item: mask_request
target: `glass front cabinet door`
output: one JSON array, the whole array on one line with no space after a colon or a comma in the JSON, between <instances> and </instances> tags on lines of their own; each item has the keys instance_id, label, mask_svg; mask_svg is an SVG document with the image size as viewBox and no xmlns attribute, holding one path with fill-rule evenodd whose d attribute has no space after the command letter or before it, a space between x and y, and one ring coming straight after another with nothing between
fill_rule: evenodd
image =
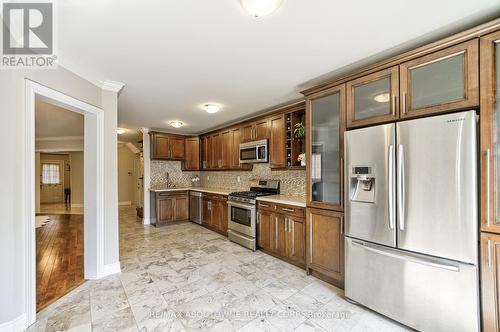
<instances>
[{"instance_id":1,"label":"glass front cabinet door","mask_svg":"<svg viewBox=\"0 0 500 332\"><path fill-rule=\"evenodd\" d=\"M445 112L451 110L473 108L479 106L478 69L478 40L474 39L427 55L404 63L400 65L400 80L401 118L406 118Z\"/></svg>"},{"instance_id":2,"label":"glass front cabinet door","mask_svg":"<svg viewBox=\"0 0 500 332\"><path fill-rule=\"evenodd\" d=\"M398 102L399 90L399 86L398 65L348 82L346 85L347 101L347 127L350 128L378 123L382 123L396 120L399 115L399 106Z\"/></svg>"},{"instance_id":3,"label":"glass front cabinet door","mask_svg":"<svg viewBox=\"0 0 500 332\"><path fill-rule=\"evenodd\" d=\"M345 128L345 85L341 85L307 96L307 140L308 144L307 149L307 206L339 211L343 209L342 183L343 175L343 135Z\"/></svg>"},{"instance_id":4,"label":"glass front cabinet door","mask_svg":"<svg viewBox=\"0 0 500 332\"><path fill-rule=\"evenodd\" d=\"M481 190L481 230L484 231L500 233L500 220L499 216L500 204L498 193L500 185L500 147L499 149L500 108L500 31L481 38L481 95L480 128L481 162L480 166L481 180L480 186Z\"/></svg>"}]
</instances>

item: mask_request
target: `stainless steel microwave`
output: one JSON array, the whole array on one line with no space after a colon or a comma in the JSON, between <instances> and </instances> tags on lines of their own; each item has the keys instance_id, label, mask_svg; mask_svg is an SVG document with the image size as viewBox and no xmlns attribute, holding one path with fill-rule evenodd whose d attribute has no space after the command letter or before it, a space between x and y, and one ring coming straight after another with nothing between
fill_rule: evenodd
<instances>
[{"instance_id":1,"label":"stainless steel microwave","mask_svg":"<svg viewBox=\"0 0 500 332\"><path fill-rule=\"evenodd\" d=\"M254 141L240 144L240 163L268 163L268 140L260 140L258 141Z\"/></svg>"}]
</instances>

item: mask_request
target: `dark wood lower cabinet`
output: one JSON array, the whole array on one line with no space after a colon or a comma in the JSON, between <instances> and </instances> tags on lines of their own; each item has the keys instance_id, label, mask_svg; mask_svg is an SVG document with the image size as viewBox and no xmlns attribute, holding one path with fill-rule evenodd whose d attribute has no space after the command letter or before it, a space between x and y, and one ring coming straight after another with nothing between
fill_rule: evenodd
<instances>
[{"instance_id":1,"label":"dark wood lower cabinet","mask_svg":"<svg viewBox=\"0 0 500 332\"><path fill-rule=\"evenodd\" d=\"M203 211L202 214L202 225L223 235L227 236L228 224L228 215L227 196L210 194L204 194L202 198Z\"/></svg>"},{"instance_id":2,"label":"dark wood lower cabinet","mask_svg":"<svg viewBox=\"0 0 500 332\"><path fill-rule=\"evenodd\" d=\"M301 208L275 204L259 202L258 211L257 239L258 247L264 251L300 267L305 267L305 210Z\"/></svg>"},{"instance_id":3,"label":"dark wood lower cabinet","mask_svg":"<svg viewBox=\"0 0 500 332\"><path fill-rule=\"evenodd\" d=\"M500 330L500 246L500 234L494 234L482 232L481 235L481 282L482 304L482 324L484 332L496 332Z\"/></svg>"},{"instance_id":4,"label":"dark wood lower cabinet","mask_svg":"<svg viewBox=\"0 0 500 332\"><path fill-rule=\"evenodd\" d=\"M156 226L162 226L174 222L189 221L189 200L188 191L175 191L173 192L166 192L152 193L151 202L152 207L151 211L155 211L152 222Z\"/></svg>"},{"instance_id":5,"label":"dark wood lower cabinet","mask_svg":"<svg viewBox=\"0 0 500 332\"><path fill-rule=\"evenodd\" d=\"M343 214L338 212L313 208L307 208L306 228L307 250L307 271L339 287L343 288L344 282L344 247L343 224Z\"/></svg>"}]
</instances>

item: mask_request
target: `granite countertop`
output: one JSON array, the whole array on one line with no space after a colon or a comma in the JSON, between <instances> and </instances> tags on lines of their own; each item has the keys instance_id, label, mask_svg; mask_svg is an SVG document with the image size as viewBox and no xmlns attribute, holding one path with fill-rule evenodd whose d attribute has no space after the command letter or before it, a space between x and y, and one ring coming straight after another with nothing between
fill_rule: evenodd
<instances>
[{"instance_id":1,"label":"granite countertop","mask_svg":"<svg viewBox=\"0 0 500 332\"><path fill-rule=\"evenodd\" d=\"M165 192L186 191L194 191L223 195L227 195L230 193L236 191L234 190L217 188L195 187L181 187L177 188L150 188L149 190L152 192Z\"/></svg>"},{"instance_id":2,"label":"granite countertop","mask_svg":"<svg viewBox=\"0 0 500 332\"><path fill-rule=\"evenodd\" d=\"M271 195L269 196L265 196L259 197L258 196L257 201L262 201L280 204L290 205L300 207L306 207L306 201L305 197L297 197L282 195Z\"/></svg>"}]
</instances>

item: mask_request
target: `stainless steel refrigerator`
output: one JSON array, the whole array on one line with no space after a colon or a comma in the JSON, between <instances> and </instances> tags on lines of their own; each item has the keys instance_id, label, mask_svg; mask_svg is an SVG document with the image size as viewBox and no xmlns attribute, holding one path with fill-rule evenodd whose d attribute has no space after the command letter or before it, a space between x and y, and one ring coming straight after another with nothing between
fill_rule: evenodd
<instances>
[{"instance_id":1,"label":"stainless steel refrigerator","mask_svg":"<svg viewBox=\"0 0 500 332\"><path fill-rule=\"evenodd\" d=\"M346 173L345 250L345 296L373 310L420 331L479 331L478 238L476 128L476 115L474 110L389 124L345 132Z\"/></svg>"}]
</instances>

